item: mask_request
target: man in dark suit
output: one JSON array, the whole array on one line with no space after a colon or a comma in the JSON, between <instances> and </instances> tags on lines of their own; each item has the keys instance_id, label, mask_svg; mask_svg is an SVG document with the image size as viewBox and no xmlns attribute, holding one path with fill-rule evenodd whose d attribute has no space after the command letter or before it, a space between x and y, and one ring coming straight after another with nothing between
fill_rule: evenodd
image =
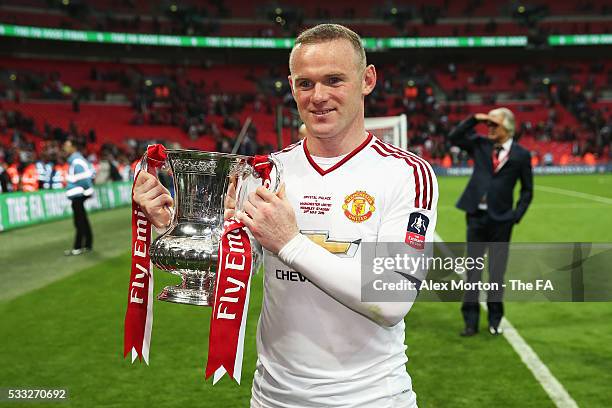
<instances>
[{"instance_id":1,"label":"man in dark suit","mask_svg":"<svg viewBox=\"0 0 612 408\"><path fill-rule=\"evenodd\" d=\"M489 333L496 336L502 332L499 327L503 314L503 289L504 275L508 258L508 248L513 226L523 217L533 197L533 182L530 153L513 139L515 128L515 120L512 111L506 108L497 108L486 114L478 113L461 122L449 135L450 142L466 150L474 162L474 170L466 188L456 205L460 209L466 212L467 228L467 255L474 258L483 256L488 248L489 279L490 283L497 283L499 290L490 290L487 295ZM479 315L478 290L465 291L462 312L465 323L461 336L471 336L478 333ZM482 269L468 269L468 283L481 281ZM478 135L473 128L480 122L484 122L488 127L488 137ZM521 183L519 198L515 208L513 201L514 187L519 179Z\"/></svg>"}]
</instances>

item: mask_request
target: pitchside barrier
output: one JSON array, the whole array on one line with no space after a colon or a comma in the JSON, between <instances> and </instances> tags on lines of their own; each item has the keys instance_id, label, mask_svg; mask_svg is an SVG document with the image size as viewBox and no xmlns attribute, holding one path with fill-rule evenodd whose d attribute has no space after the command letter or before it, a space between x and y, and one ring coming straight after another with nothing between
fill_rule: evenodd
<instances>
[{"instance_id":1,"label":"pitchside barrier","mask_svg":"<svg viewBox=\"0 0 612 408\"><path fill-rule=\"evenodd\" d=\"M17 228L70 217L72 213L70 202L67 198L63 189L56 190L45 190L29 193L16 192L0 194L0 232ZM85 206L88 211L94 211L110 209L131 204L131 182L113 182L95 186L95 192L92 198L86 200ZM534 174L596 174L612 172L612 164L592 166L551 166L547 167L541 166L534 168ZM472 174L472 168L466 167L456 167L446 168L434 166L434 170L438 176L463 176Z\"/></svg>"},{"instance_id":2,"label":"pitchside barrier","mask_svg":"<svg viewBox=\"0 0 612 408\"><path fill-rule=\"evenodd\" d=\"M573 165L565 166L538 166L533 168L533 173L537 175L554 174L598 174L612 172L612 164L604 164L606 165L584 166ZM474 169L470 167L456 167L446 168L438 166L433 166L435 173L440 176L464 176L471 175Z\"/></svg>"},{"instance_id":3,"label":"pitchside barrier","mask_svg":"<svg viewBox=\"0 0 612 408\"><path fill-rule=\"evenodd\" d=\"M0 231L5 231L17 228L70 217L72 213L71 203L66 196L65 189L43 190L29 193L17 192L0 194ZM131 204L131 196L132 182L111 182L94 186L95 192L91 198L85 201L85 208L89 211L107 210Z\"/></svg>"}]
</instances>

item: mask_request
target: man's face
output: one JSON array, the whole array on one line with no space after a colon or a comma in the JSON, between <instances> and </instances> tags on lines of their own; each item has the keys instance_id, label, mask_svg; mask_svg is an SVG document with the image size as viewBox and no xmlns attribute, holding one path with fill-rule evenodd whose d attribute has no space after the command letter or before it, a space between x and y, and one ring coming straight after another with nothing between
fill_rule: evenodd
<instances>
[{"instance_id":1,"label":"man's face","mask_svg":"<svg viewBox=\"0 0 612 408\"><path fill-rule=\"evenodd\" d=\"M74 146L71 141L67 140L68 141L65 141L63 145L63 149L66 154L71 154L76 150L74 147Z\"/></svg>"},{"instance_id":2,"label":"man's face","mask_svg":"<svg viewBox=\"0 0 612 408\"><path fill-rule=\"evenodd\" d=\"M488 129L488 138L496 143L504 143L509 137L509 133L502 125L504 119L503 115L498 113L494 114L489 113L490 120L486 122Z\"/></svg>"},{"instance_id":3,"label":"man's face","mask_svg":"<svg viewBox=\"0 0 612 408\"><path fill-rule=\"evenodd\" d=\"M348 40L339 39L320 43L303 45L295 49L292 60L292 71L289 79L292 91L301 118L305 124L309 135L318 138L331 138L348 135L363 128L364 107L363 98L373 90L376 80L376 71L372 65L364 69L359 65L357 53Z\"/></svg>"}]
</instances>

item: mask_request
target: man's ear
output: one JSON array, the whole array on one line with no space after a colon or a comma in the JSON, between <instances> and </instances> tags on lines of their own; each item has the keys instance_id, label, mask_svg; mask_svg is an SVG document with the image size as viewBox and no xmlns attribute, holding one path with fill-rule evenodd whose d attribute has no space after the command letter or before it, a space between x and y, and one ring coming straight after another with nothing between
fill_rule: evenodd
<instances>
[{"instance_id":1,"label":"man's ear","mask_svg":"<svg viewBox=\"0 0 612 408\"><path fill-rule=\"evenodd\" d=\"M290 87L293 98L295 99L294 84L293 80L291 75L288 75L288 80Z\"/></svg>"},{"instance_id":2,"label":"man's ear","mask_svg":"<svg viewBox=\"0 0 612 408\"><path fill-rule=\"evenodd\" d=\"M376 84L377 76L376 70L374 65L370 64L365 69L363 79L362 93L364 96L370 94L373 90Z\"/></svg>"}]
</instances>

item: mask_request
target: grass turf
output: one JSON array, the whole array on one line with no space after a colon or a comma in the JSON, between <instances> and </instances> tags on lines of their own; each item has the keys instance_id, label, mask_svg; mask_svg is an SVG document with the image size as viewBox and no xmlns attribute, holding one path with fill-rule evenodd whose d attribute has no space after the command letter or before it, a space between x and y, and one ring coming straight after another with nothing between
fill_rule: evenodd
<instances>
[{"instance_id":1,"label":"grass turf","mask_svg":"<svg viewBox=\"0 0 612 408\"><path fill-rule=\"evenodd\" d=\"M506 303L506 316L580 406L597 407L608 407L612 398L612 312L609 303L516 303ZM535 179L536 190L533 201L524 219L513 230L513 242L612 242L612 205L585 198L574 197L570 192L574 191L612 199L612 175L599 175L540 176ZM465 186L467 178L441 178L440 183L440 196L437 231L445 241L465 241L465 216L453 206ZM416 305L407 317L407 321L418 318L422 312L432 315L448 314L454 316L456 332L461 328L459 304L421 304ZM488 384L487 376L470 380L468 386L459 388L471 392L477 392ZM417 334L428 329L425 318L422 326L407 332L407 344L418 345ZM496 388L501 405L520 406L524 404L506 403L506 397L512 393ZM552 187L568 191L568 193L541 191L538 186ZM434 393L435 384L430 384L431 376L425 376L423 385ZM499 359L491 361L501 373L507 369ZM413 377L421 375L423 368L415 365L411 370ZM472 365L466 373L471 377L474 369ZM481 315L481 329L485 327ZM520 390L510 383L510 388Z\"/></svg>"},{"instance_id":2,"label":"grass turf","mask_svg":"<svg viewBox=\"0 0 612 408\"><path fill-rule=\"evenodd\" d=\"M2 280L2 289L0 293L0 300L10 299L37 288L43 287L52 282L119 255L129 250L131 235L130 224L132 215L127 207L114 210L90 214L89 218L94 234L94 251L86 256L63 257L64 250L72 248L75 232L72 219L68 219L0 233L0 276Z\"/></svg>"},{"instance_id":3,"label":"grass turf","mask_svg":"<svg viewBox=\"0 0 612 408\"><path fill-rule=\"evenodd\" d=\"M166 406L247 407L255 361L255 332L262 294L261 273L253 281L241 388L225 379L214 387L203 379L210 309L156 302L150 367L122 359L122 335L129 270L129 211L124 209L97 214L92 217L97 240L97 257L67 259L60 255L74 233L71 224L65 221L0 234L2 292L12 291L11 296L0 297L0 321L5 332L0 353L5 368L0 372L0 387L67 387L70 406L141 405ZM422 407L522 406L547 407L553 404L505 340L484 335L462 340L457 334L462 326L458 304L418 303L407 317L408 366ZM581 406L606 406L612 398L612 333L610 304L512 304L507 305L507 315L523 336ZM548 241L611 241L610 205L536 190L534 202L523 222L515 229L514 240L525 242ZM462 241L465 234L464 216L452 206L465 185L466 178L441 178L438 232L446 241ZM544 176L536 179L537 184L612 198L612 176ZM155 292L176 279L168 274L157 271ZM19 289L7 289L8 282Z\"/></svg>"}]
</instances>

